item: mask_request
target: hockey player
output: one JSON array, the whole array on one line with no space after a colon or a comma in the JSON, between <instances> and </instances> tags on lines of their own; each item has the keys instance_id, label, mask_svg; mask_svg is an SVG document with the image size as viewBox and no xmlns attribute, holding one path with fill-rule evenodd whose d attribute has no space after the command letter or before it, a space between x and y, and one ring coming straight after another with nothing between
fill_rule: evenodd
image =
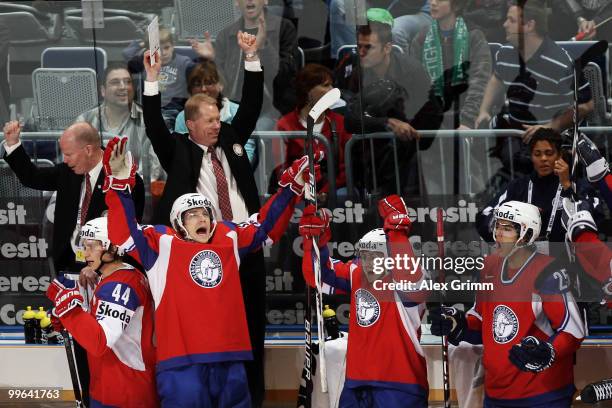
<instances>
[{"instance_id":1,"label":"hockey player","mask_svg":"<svg viewBox=\"0 0 612 408\"><path fill-rule=\"evenodd\" d=\"M431 330L433 335L448 335L449 341L456 345L463 340L474 344L483 343L483 364L485 371L485 407L521 407L544 408L570 407L575 388L573 382L573 357L584 336L584 332L577 305L569 291L567 273L553 258L537 252L533 244L541 229L541 222L538 208L530 204L516 201L509 201L499 206L494 213L495 218L494 237L498 247L496 252L485 259L485 264L481 274L481 283L493 283L494 291L477 293L475 304L466 314L454 308L446 307L431 311L432 323Z\"/></svg>"},{"instance_id":2,"label":"hockey player","mask_svg":"<svg viewBox=\"0 0 612 408\"><path fill-rule=\"evenodd\" d=\"M573 242L577 258L587 273L601 284L603 297L608 299L608 307L612 308L612 251L609 246L600 241L597 235L597 226L591 213L592 209L589 202L584 200L579 200L575 202L569 198L565 198L563 202L564 213L562 217L563 226L567 229L567 240ZM612 175L609 170L609 165L599 152L595 144L585 135L581 134L578 144L579 157L586 170L588 180L595 185L606 202L609 209L612 210Z\"/></svg>"},{"instance_id":3,"label":"hockey player","mask_svg":"<svg viewBox=\"0 0 612 408\"><path fill-rule=\"evenodd\" d=\"M88 267L99 272L99 281L95 289L88 311L83 310L84 302L75 281L63 278L54 280L49 286L46 294L54 303L54 315L59 317L61 324L74 336L87 352L90 374L90 407L139 407L146 408L159 406L154 376L155 360L153 317L153 301L145 276L124 262L118 254L118 248L110 243L107 232L107 218L101 217L87 222L80 231L81 242Z\"/></svg>"},{"instance_id":4,"label":"hockey player","mask_svg":"<svg viewBox=\"0 0 612 408\"><path fill-rule=\"evenodd\" d=\"M155 305L155 319L157 338L157 385L163 407L250 407L250 398L243 362L252 357L238 268L242 257L268 243L276 242L283 234L288 224L295 205L303 191L308 165L308 157L302 157L283 173L279 182L282 187L249 222L241 224L214 220L211 202L199 193L185 194L176 199L171 209L170 218L174 231L162 226L141 226L136 223L133 203L126 191L132 183L135 166L131 164L131 156L125 153L125 141L115 138L109 142L105 151L104 164L108 175L106 201L109 208L110 238L143 264L149 279Z\"/></svg>"},{"instance_id":5,"label":"hockey player","mask_svg":"<svg viewBox=\"0 0 612 408\"><path fill-rule=\"evenodd\" d=\"M357 245L359 252L357 257L346 263L330 258L327 243L330 237L329 225L330 217L328 213L315 214L313 205L306 208L300 222L300 233L304 239L303 273L307 284L314 286L312 255L313 248L312 237L317 236L320 253L322 283L325 293L351 293L351 304L345 383L339 402L339 407L427 407L428 393L427 369L423 350L420 344L420 323L425 308L421 300L423 294L417 291L402 292L383 288L382 283L408 281L416 283L422 279L421 269L401 271L397 269L380 271L375 267L381 263L375 259L400 255L415 256L408 238L411 223L403 200L395 195L379 201L379 213L384 220L384 228L372 230L363 236Z\"/></svg>"}]
</instances>

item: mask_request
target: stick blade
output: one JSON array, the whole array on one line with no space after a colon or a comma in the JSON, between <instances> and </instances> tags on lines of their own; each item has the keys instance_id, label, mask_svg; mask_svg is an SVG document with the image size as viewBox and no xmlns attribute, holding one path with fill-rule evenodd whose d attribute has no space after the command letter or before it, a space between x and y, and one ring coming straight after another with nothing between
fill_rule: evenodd
<instances>
[{"instance_id":1,"label":"stick blade","mask_svg":"<svg viewBox=\"0 0 612 408\"><path fill-rule=\"evenodd\" d=\"M309 116L316 122L319 117L322 113L328 109L333 105L340 99L341 95L339 88L333 88L320 98L309 112Z\"/></svg>"}]
</instances>

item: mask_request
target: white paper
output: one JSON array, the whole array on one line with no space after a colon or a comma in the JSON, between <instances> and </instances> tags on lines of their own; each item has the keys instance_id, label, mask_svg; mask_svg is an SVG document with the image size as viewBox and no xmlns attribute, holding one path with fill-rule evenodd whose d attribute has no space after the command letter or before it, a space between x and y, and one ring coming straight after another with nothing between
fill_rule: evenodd
<instances>
[{"instance_id":1,"label":"white paper","mask_svg":"<svg viewBox=\"0 0 612 408\"><path fill-rule=\"evenodd\" d=\"M159 34L159 30L158 17L156 16L149 25L147 29L148 33L149 44L149 48L151 57L151 65L155 65L155 53L159 51L160 47Z\"/></svg>"}]
</instances>

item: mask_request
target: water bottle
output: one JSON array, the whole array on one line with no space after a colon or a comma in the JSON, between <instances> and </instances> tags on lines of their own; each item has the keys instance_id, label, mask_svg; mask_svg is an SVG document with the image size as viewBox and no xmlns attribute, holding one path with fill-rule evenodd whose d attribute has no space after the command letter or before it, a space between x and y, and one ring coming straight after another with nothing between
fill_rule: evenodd
<instances>
[{"instance_id":1,"label":"water bottle","mask_svg":"<svg viewBox=\"0 0 612 408\"><path fill-rule=\"evenodd\" d=\"M35 312L33 311L31 306L27 306L25 313L23 314L24 326L24 335L26 344L35 344L35 326L37 322L35 318Z\"/></svg>"},{"instance_id":2,"label":"water bottle","mask_svg":"<svg viewBox=\"0 0 612 408\"><path fill-rule=\"evenodd\" d=\"M40 344L42 343L42 333L41 322L47 315L43 307L39 307L38 311L35 314L35 343Z\"/></svg>"},{"instance_id":3,"label":"water bottle","mask_svg":"<svg viewBox=\"0 0 612 408\"><path fill-rule=\"evenodd\" d=\"M336 314L333 310L329 308L329 305L325 305L325 309L322 314L323 315L325 330L327 334L326 340L332 340L336 339L340 337L339 327L339 323L337 319Z\"/></svg>"}]
</instances>

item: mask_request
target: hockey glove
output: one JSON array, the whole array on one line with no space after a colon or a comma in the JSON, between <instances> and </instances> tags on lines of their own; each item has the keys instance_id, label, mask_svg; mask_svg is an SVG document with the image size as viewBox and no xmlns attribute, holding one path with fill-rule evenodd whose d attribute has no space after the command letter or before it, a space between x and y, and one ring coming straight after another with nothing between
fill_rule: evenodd
<instances>
[{"instance_id":1,"label":"hockey glove","mask_svg":"<svg viewBox=\"0 0 612 408\"><path fill-rule=\"evenodd\" d=\"M437 307L429 310L429 314L431 321L431 334L437 336L448 336L448 339L451 344L458 345L463 338L464 333L467 327L467 321L464 312L453 307Z\"/></svg>"},{"instance_id":2,"label":"hockey glove","mask_svg":"<svg viewBox=\"0 0 612 408\"><path fill-rule=\"evenodd\" d=\"M55 307L54 307L53 312L55 316L60 318L67 313L77 307L82 307L84 302L83 296L81 294L75 281L61 277L53 280L49 286L46 292L47 297L54 302Z\"/></svg>"},{"instance_id":3,"label":"hockey glove","mask_svg":"<svg viewBox=\"0 0 612 408\"><path fill-rule=\"evenodd\" d=\"M391 195L379 201L378 206L379 215L384 219L384 223L383 227L386 231L404 229L407 234L410 230L412 222L409 217L407 208L402 198L397 195Z\"/></svg>"},{"instance_id":4,"label":"hockey glove","mask_svg":"<svg viewBox=\"0 0 612 408\"><path fill-rule=\"evenodd\" d=\"M53 329L53 331L60 333L65 329L59 318L56 315L55 309L52 309L48 314L48 316L51 322L51 325Z\"/></svg>"},{"instance_id":5,"label":"hockey glove","mask_svg":"<svg viewBox=\"0 0 612 408\"><path fill-rule=\"evenodd\" d=\"M327 209L324 208L315 213L315 206L311 204L305 208L299 224L299 233L306 239L311 239L315 236L318 240L318 245L321 246L326 245L329 241L331 237L330 223L331 221L331 212Z\"/></svg>"},{"instance_id":6,"label":"hockey glove","mask_svg":"<svg viewBox=\"0 0 612 408\"><path fill-rule=\"evenodd\" d=\"M585 200L574 201L569 198L564 198L563 201L562 226L567 230L567 238L573 243L580 233L584 231L588 231L597 232L597 226L595 223L591 213L591 206L589 202Z\"/></svg>"},{"instance_id":7,"label":"hockey glove","mask_svg":"<svg viewBox=\"0 0 612 408\"><path fill-rule=\"evenodd\" d=\"M127 138L114 137L107 145L103 157L103 165L106 176L104 181L103 190L105 192L112 188L115 190L126 190L131 191L135 184L135 176L137 165L133 161L132 155L126 149Z\"/></svg>"},{"instance_id":8,"label":"hockey glove","mask_svg":"<svg viewBox=\"0 0 612 408\"><path fill-rule=\"evenodd\" d=\"M521 344L516 344L509 350L509 359L514 365L523 371L538 373L546 369L552 365L555 359L555 352L551 343L541 340L540 340L533 336L527 336L521 340Z\"/></svg>"},{"instance_id":9,"label":"hockey glove","mask_svg":"<svg viewBox=\"0 0 612 408\"><path fill-rule=\"evenodd\" d=\"M279 181L279 186L284 187L288 187L298 196L302 194L305 186L309 179L309 161L308 156L304 156L299 159L295 160L290 167L285 170L282 174ZM323 159L323 155L322 151L317 151L314 155L315 164ZM319 173L314 175L317 180L320 176L320 165L315 165L315 173Z\"/></svg>"},{"instance_id":10,"label":"hockey glove","mask_svg":"<svg viewBox=\"0 0 612 408\"><path fill-rule=\"evenodd\" d=\"M587 177L590 182L596 182L602 179L609 171L609 165L605 159L601 155L596 145L584 134L580 134L578 143L577 144L577 148L580 160L586 169Z\"/></svg>"}]
</instances>

